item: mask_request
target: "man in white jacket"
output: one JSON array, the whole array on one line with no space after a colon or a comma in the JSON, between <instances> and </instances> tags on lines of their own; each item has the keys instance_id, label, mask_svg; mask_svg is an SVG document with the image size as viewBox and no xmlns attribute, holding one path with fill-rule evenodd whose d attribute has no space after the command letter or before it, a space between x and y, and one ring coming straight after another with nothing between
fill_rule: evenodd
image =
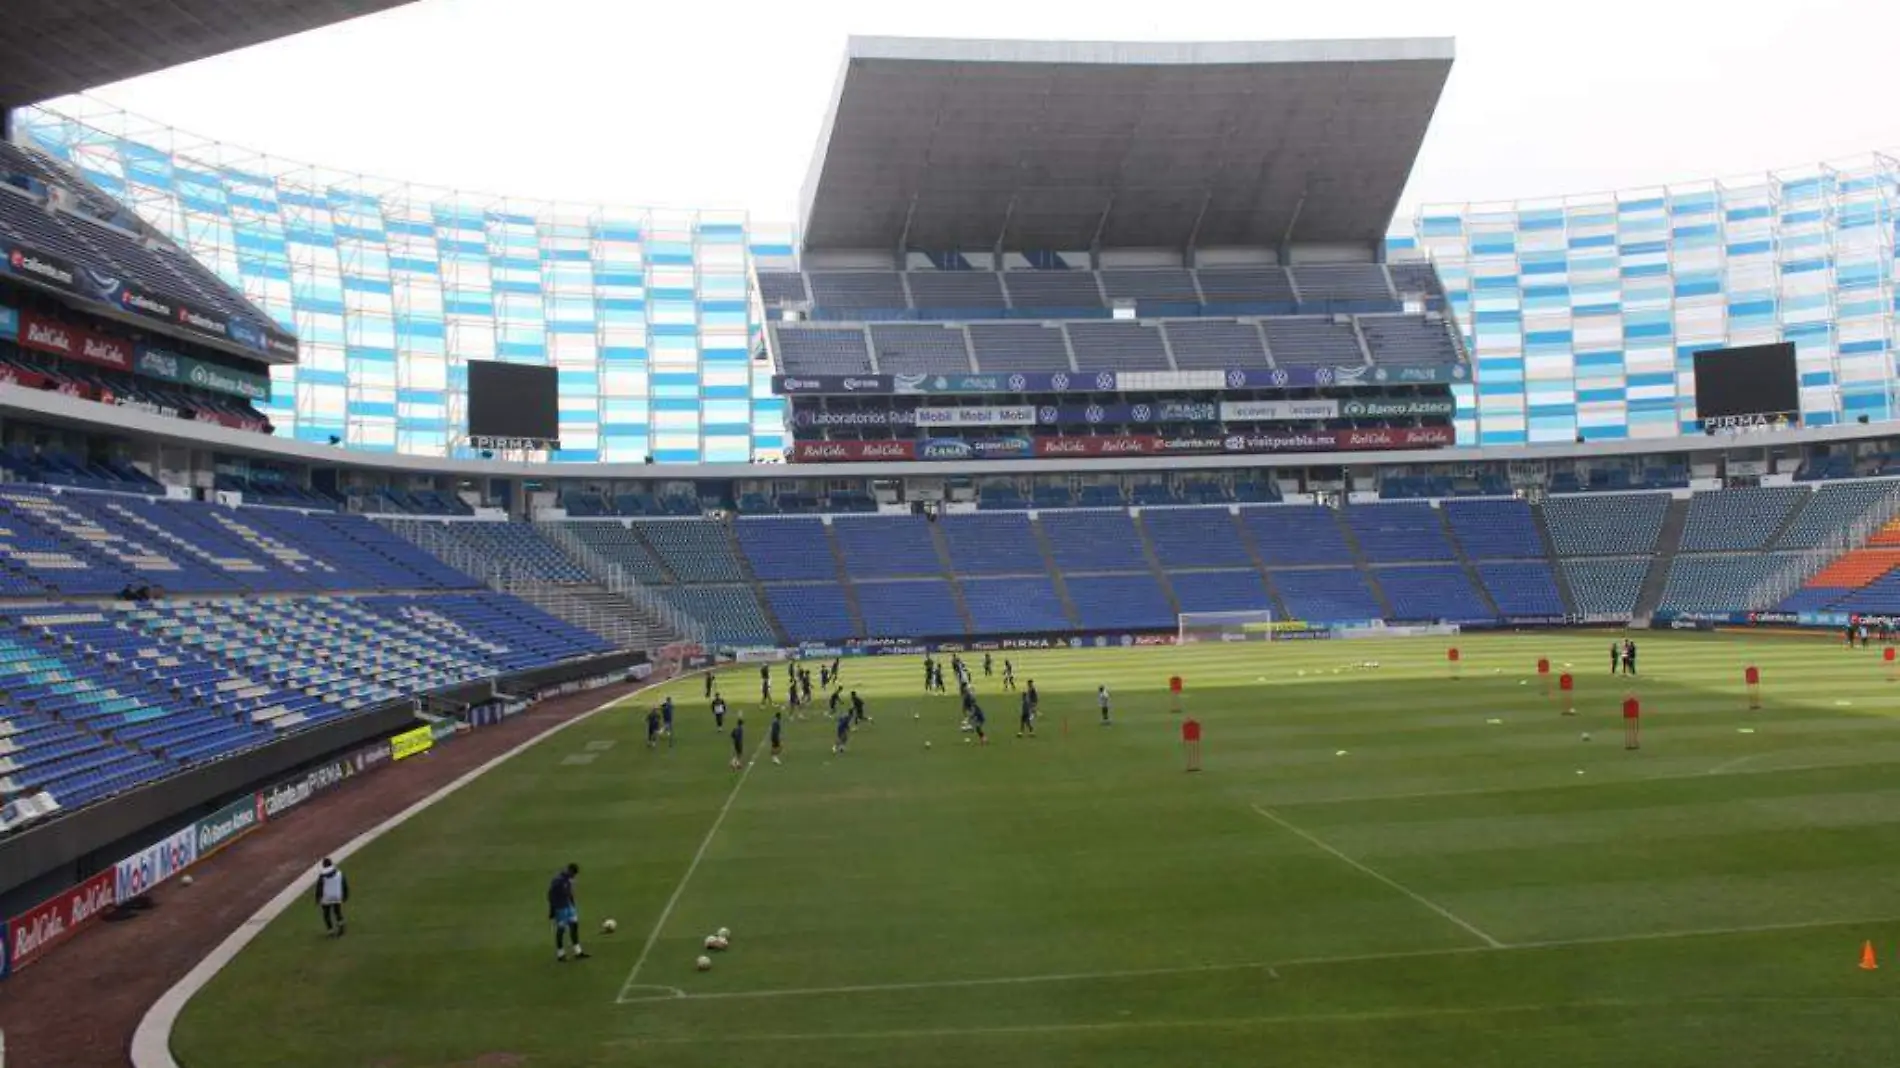
<instances>
[{"instance_id":1,"label":"man in white jacket","mask_svg":"<svg viewBox=\"0 0 1900 1068\"><path fill-rule=\"evenodd\" d=\"M321 864L315 888L315 900L321 909L326 931L331 937L340 937L346 932L342 905L348 900L348 885L342 870L326 857Z\"/></svg>"}]
</instances>

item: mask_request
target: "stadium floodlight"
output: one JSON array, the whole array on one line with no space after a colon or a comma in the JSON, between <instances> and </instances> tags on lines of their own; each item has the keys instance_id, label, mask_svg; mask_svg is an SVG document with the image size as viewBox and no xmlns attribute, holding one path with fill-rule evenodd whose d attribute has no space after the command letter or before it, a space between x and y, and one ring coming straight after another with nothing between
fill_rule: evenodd
<instances>
[{"instance_id":1,"label":"stadium floodlight","mask_svg":"<svg viewBox=\"0 0 1900 1068\"><path fill-rule=\"evenodd\" d=\"M1274 634L1274 615L1272 610L1206 612L1184 612L1177 616L1178 630L1177 643L1183 645L1202 642L1236 642L1273 640Z\"/></svg>"}]
</instances>

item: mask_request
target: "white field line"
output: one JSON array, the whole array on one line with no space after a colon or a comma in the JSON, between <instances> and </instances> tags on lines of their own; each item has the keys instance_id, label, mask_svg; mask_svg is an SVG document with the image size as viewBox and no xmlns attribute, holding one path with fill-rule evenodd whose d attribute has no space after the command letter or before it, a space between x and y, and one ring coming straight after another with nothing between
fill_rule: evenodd
<instances>
[{"instance_id":1,"label":"white field line","mask_svg":"<svg viewBox=\"0 0 1900 1068\"><path fill-rule=\"evenodd\" d=\"M754 756L746 762L731 790L685 871L656 921L642 950L616 996L616 1003L626 1000L628 992L637 986L637 977L649 957L684 890L694 875L756 763L756 746Z\"/></svg>"},{"instance_id":2,"label":"white field line","mask_svg":"<svg viewBox=\"0 0 1900 1068\"><path fill-rule=\"evenodd\" d=\"M1868 919L1823 920L1722 927L1441 948L1131 970L1115 970L1019 976L701 993L680 992L663 996L625 998L621 1004L690 1001L748 1000L952 989L1100 981L1250 971L1263 971L1272 979L1280 979L1279 970L1436 957L1520 952L1643 942L1854 926L1873 926L1900 923L1900 916Z\"/></svg>"},{"instance_id":3,"label":"white field line","mask_svg":"<svg viewBox=\"0 0 1900 1068\"><path fill-rule=\"evenodd\" d=\"M313 865L290 882L227 937L152 1005L141 1019L131 1042L130 1059L134 1068L180 1068L170 1049L171 1034L185 1005L272 921L306 895L317 868ZM603 703L557 725L488 760L336 849L329 856L342 861L511 758L652 688L643 686L630 693ZM700 673L692 672L653 684L659 686Z\"/></svg>"},{"instance_id":4,"label":"white field line","mask_svg":"<svg viewBox=\"0 0 1900 1068\"><path fill-rule=\"evenodd\" d=\"M1724 762L1707 770L1704 774L1713 775L1731 771L1742 764L1767 754L1746 754Z\"/></svg>"},{"instance_id":5,"label":"white field line","mask_svg":"<svg viewBox=\"0 0 1900 1068\"><path fill-rule=\"evenodd\" d=\"M1463 918L1394 879L1347 855L1323 840L1288 821L1271 810L1254 803L1252 810L1364 874L1401 893L1477 938L1490 948L1505 948L1505 944Z\"/></svg>"}]
</instances>

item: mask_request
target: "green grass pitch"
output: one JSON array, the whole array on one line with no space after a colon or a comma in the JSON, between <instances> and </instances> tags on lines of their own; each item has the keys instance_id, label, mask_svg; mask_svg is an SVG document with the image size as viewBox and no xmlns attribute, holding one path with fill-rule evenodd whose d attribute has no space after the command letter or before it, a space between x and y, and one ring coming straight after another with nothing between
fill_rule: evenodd
<instances>
[{"instance_id":1,"label":"green grass pitch","mask_svg":"<svg viewBox=\"0 0 1900 1068\"><path fill-rule=\"evenodd\" d=\"M354 857L349 937L326 941L314 906L300 905L271 926L187 1008L173 1044L185 1068L490 1066L1257 1066L1759 1066L1895 1064L1900 1048L1900 724L1879 654L1800 637L1641 634L1640 681L1608 676L1608 634L1462 636L1462 680L1449 678L1443 638L1011 654L1044 695L1039 738L1017 740L1015 700L977 672L994 739L986 748L963 743L953 697L922 697L917 660L848 660L844 680L865 693L875 722L834 757L824 716L789 724L786 762L732 771L695 678L676 683L677 746L646 749L639 705L616 708L534 747ZM590 961L556 965L544 912L546 880L569 859L583 865L578 888ZM1178 672L1205 733L1203 772L1186 775L1164 681ZM767 738L754 667L720 676L755 748ZM1577 677L1577 717L1544 696L1533 667L1541 655ZM1642 748L1626 753L1618 707L1627 687L1644 703ZM732 946L706 974L693 970L705 935L731 926ZM1748 710L1742 668L1761 667L1765 708ZM1093 691L1106 682L1115 698L1115 725L1098 727ZM1864 939L1882 951L1883 970L1857 967Z\"/></svg>"}]
</instances>

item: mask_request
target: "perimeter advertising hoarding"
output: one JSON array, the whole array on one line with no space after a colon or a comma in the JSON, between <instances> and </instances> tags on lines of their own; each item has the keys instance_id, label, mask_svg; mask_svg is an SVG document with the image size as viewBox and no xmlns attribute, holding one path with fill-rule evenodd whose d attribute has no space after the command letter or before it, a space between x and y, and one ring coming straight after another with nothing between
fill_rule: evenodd
<instances>
[{"instance_id":1,"label":"perimeter advertising hoarding","mask_svg":"<svg viewBox=\"0 0 1900 1068\"><path fill-rule=\"evenodd\" d=\"M951 375L774 375L771 389L777 395L915 395L1150 392L1169 390L1270 389L1337 387L1376 387L1398 384L1447 384L1468 381L1470 371L1462 364L1385 367L1366 366L1254 368L1177 372L1129 372L1101 371Z\"/></svg>"},{"instance_id":2,"label":"perimeter advertising hoarding","mask_svg":"<svg viewBox=\"0 0 1900 1068\"><path fill-rule=\"evenodd\" d=\"M106 870L11 919L6 926L6 952L0 954L0 977L26 966L75 935L85 926L115 903L115 871Z\"/></svg>"},{"instance_id":3,"label":"perimeter advertising hoarding","mask_svg":"<svg viewBox=\"0 0 1900 1068\"><path fill-rule=\"evenodd\" d=\"M914 421L916 425L922 427L947 426L959 427L980 426L1029 426L1037 423L1037 409L1030 405L1013 405L1007 406L959 407L922 407L915 410Z\"/></svg>"}]
</instances>

